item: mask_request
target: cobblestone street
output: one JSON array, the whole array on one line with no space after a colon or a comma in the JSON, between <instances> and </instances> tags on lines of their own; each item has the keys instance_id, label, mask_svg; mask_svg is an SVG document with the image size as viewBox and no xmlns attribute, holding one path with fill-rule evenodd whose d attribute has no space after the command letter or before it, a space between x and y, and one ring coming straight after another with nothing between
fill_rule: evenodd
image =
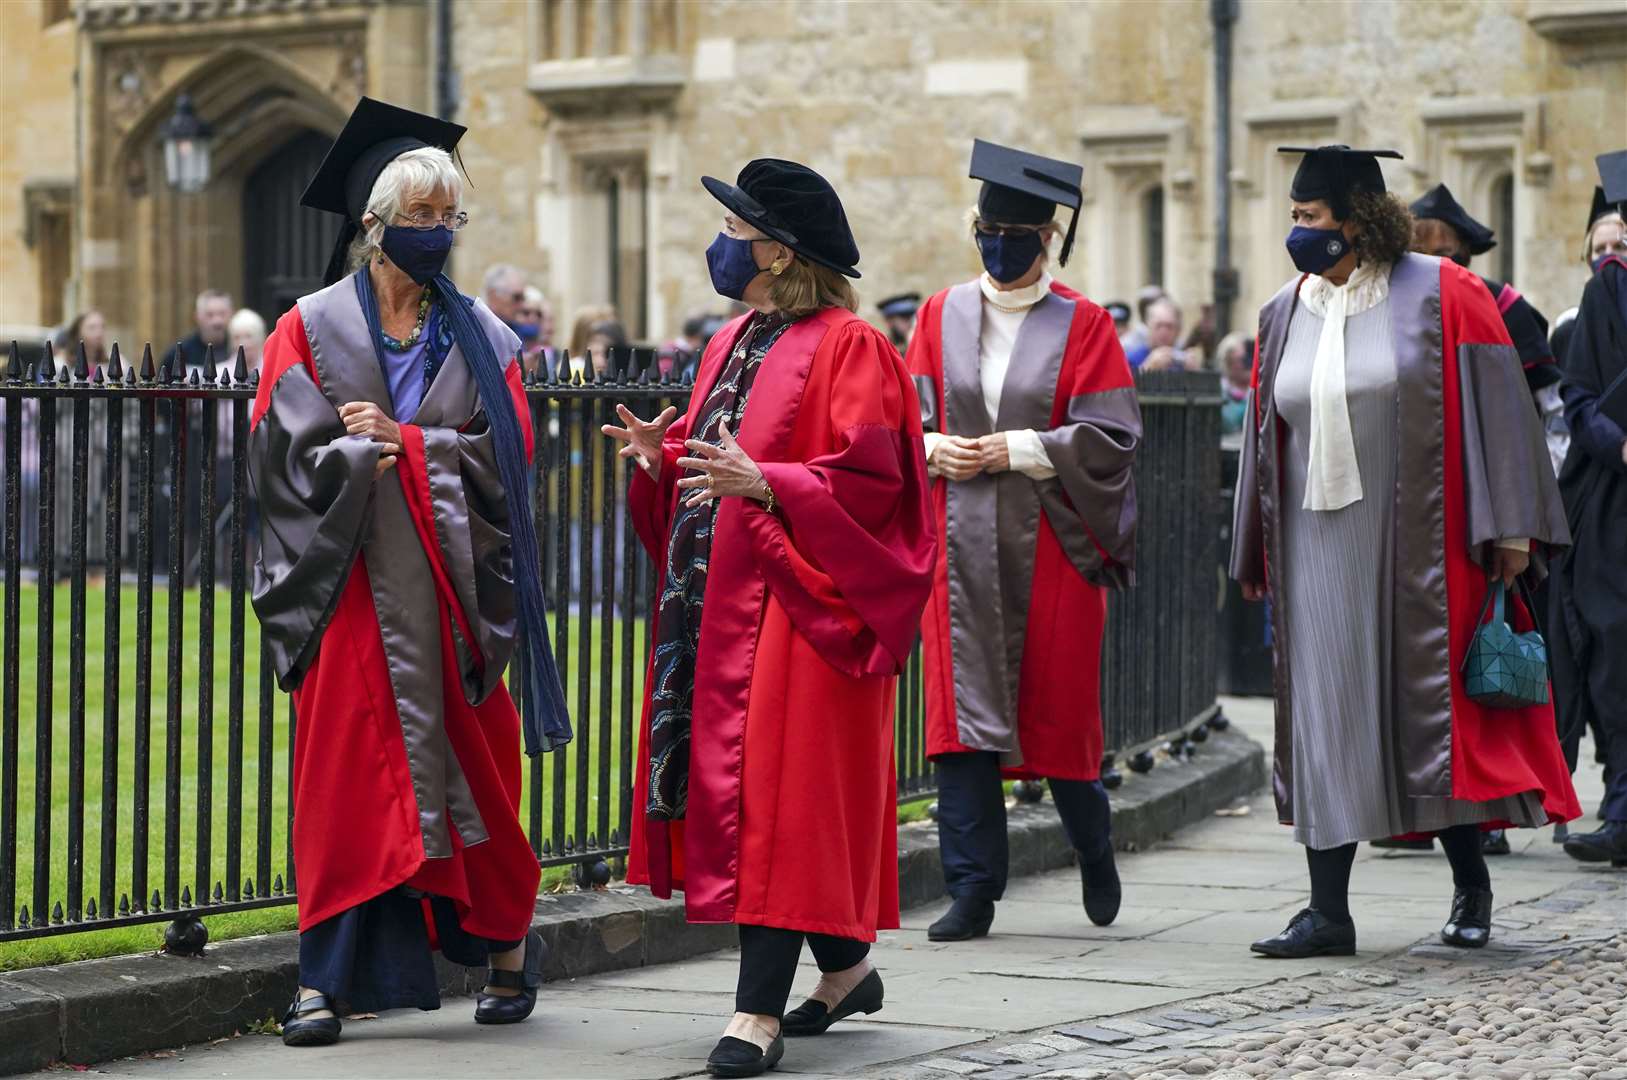
<instances>
[{"instance_id":1,"label":"cobblestone street","mask_svg":"<svg viewBox=\"0 0 1627 1080\"><path fill-rule=\"evenodd\" d=\"M1083 917L1075 870L1014 879L988 939L950 945L928 942L925 929L946 907L941 903L907 911L902 930L884 933L874 955L887 985L886 1008L868 1019L843 1022L823 1038L790 1040L779 1074L934 1080L1215 1078L1319 1076L1344 1080L1366 1077L1627 1078L1627 873L1574 863L1544 830L1511 832L1514 854L1489 860L1496 900L1493 942L1480 952L1449 949L1436 939L1452 893L1444 855L1360 848L1351 884L1359 950L1355 957L1273 962L1249 954L1248 942L1276 931L1306 902L1306 863L1263 793L1148 850L1120 857L1126 904L1116 925L1097 929ZM722 952L688 961L547 984L533 1021L507 1029L476 1028L462 999L431 1013L396 1012L347 1024L342 1042L329 1049L296 1051L258 1034L95 1066L96 1072L143 1077L343 1075L353 1079L473 1076L672 1078L697 1075L732 1006L737 956ZM1240 700L1226 705L1235 723L1256 739L1269 740L1270 704ZM1595 766L1577 776L1586 816L1574 825L1590 830L1601 787ZM806 956L792 1001L812 986L816 972Z\"/></svg>"}]
</instances>

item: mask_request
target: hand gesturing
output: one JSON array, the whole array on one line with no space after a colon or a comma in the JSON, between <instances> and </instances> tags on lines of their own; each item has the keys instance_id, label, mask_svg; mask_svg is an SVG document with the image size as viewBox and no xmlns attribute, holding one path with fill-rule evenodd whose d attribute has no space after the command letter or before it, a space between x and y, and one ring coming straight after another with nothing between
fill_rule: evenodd
<instances>
[{"instance_id":1,"label":"hand gesturing","mask_svg":"<svg viewBox=\"0 0 1627 1080\"><path fill-rule=\"evenodd\" d=\"M687 440L685 446L693 456L679 458L676 464L681 468L698 471L699 475L685 477L677 481L678 488L695 491L686 501L686 506L695 507L711 499L729 496L741 496L760 499L766 496L767 488L761 472L752 460L739 445L725 425L720 430L720 445L715 446L698 439Z\"/></svg>"},{"instance_id":2,"label":"hand gesturing","mask_svg":"<svg viewBox=\"0 0 1627 1080\"><path fill-rule=\"evenodd\" d=\"M620 458L633 458L651 479L659 479L663 459L662 442L666 431L677 418L677 408L669 406L651 422L643 422L624 405L617 404L617 414L627 427L618 427L606 424L601 429L604 434L624 444L618 451Z\"/></svg>"}]
</instances>

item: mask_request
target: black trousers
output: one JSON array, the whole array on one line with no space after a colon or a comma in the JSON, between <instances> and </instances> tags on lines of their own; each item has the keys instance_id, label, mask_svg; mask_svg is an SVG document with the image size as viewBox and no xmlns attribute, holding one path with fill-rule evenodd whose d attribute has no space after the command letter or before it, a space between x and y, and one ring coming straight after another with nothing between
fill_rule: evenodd
<instances>
[{"instance_id":1,"label":"black trousers","mask_svg":"<svg viewBox=\"0 0 1627 1080\"><path fill-rule=\"evenodd\" d=\"M840 937L755 925L740 925L739 930L741 954L735 1011L760 1015L783 1016L795 976L797 963L805 937L821 972L839 972L855 966L869 954L870 943Z\"/></svg>"},{"instance_id":2,"label":"black trousers","mask_svg":"<svg viewBox=\"0 0 1627 1080\"><path fill-rule=\"evenodd\" d=\"M958 898L1000 900L1007 884L1009 857L1005 804L997 754L993 752L968 752L943 755L934 760L939 781L938 818L940 850L949 895ZM1111 816L1108 796L1099 781L1051 779L1047 782L1069 840L1085 864L1097 862L1111 853Z\"/></svg>"}]
</instances>

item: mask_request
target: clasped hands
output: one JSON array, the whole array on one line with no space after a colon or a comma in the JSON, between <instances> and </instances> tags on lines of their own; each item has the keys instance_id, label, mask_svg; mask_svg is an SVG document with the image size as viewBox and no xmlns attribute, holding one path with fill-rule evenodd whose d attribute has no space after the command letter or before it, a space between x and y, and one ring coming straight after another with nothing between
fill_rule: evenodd
<instances>
[{"instance_id":1,"label":"clasped hands","mask_svg":"<svg viewBox=\"0 0 1627 1080\"><path fill-rule=\"evenodd\" d=\"M399 425L393 420L377 405L371 402L347 402L339 407L338 413L349 434L363 436L381 444L380 455L376 466L375 479L381 476L395 464L396 456L401 453L401 435Z\"/></svg>"},{"instance_id":2,"label":"clasped hands","mask_svg":"<svg viewBox=\"0 0 1627 1080\"><path fill-rule=\"evenodd\" d=\"M694 507L716 498L737 496L766 501L769 489L758 466L741 447L725 424L720 430L719 445L714 445L698 439L687 439L684 445L689 454L676 460L677 467L697 474L680 477L675 484L681 491L692 492L685 501L685 506ZM677 410L670 406L651 422L642 421L625 406L617 404L617 414L625 426L604 425L601 430L606 435L623 444L617 452L620 457L633 459L653 481L660 478L663 460L662 444L666 431L677 418Z\"/></svg>"},{"instance_id":3,"label":"clasped hands","mask_svg":"<svg viewBox=\"0 0 1627 1080\"><path fill-rule=\"evenodd\" d=\"M935 444L929 462L932 471L955 481L967 480L981 473L999 473L1011 469L1007 433L999 432L975 438L944 434Z\"/></svg>"}]
</instances>

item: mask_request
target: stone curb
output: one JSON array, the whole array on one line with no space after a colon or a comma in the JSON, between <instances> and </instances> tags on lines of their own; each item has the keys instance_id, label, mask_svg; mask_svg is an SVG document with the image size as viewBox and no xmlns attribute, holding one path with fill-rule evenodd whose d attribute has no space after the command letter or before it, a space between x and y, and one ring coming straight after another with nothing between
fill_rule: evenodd
<instances>
[{"instance_id":1,"label":"stone curb","mask_svg":"<svg viewBox=\"0 0 1627 1080\"><path fill-rule=\"evenodd\" d=\"M213 944L201 958L149 954L96 960L0 974L0 1075L41 1068L56 1061L85 1064L227 1036L282 1012L297 980L297 934L288 932ZM545 977L550 981L679 960L737 945L734 926L687 924L681 899L659 900L642 890L620 885L605 890L539 896L534 923L550 948ZM1123 787L1112 793L1114 840L1119 849L1144 848L1262 786L1267 776L1263 749L1238 731L1214 732L1191 761L1165 761L1147 774L1127 773ZM1068 866L1075 858L1052 807L1043 803L1015 808L1009 816L1011 875L1035 874ZM905 908L927 904L945 895L934 824L922 821L899 829L900 900ZM482 973L448 963L436 956L443 993L472 994Z\"/></svg>"}]
</instances>

